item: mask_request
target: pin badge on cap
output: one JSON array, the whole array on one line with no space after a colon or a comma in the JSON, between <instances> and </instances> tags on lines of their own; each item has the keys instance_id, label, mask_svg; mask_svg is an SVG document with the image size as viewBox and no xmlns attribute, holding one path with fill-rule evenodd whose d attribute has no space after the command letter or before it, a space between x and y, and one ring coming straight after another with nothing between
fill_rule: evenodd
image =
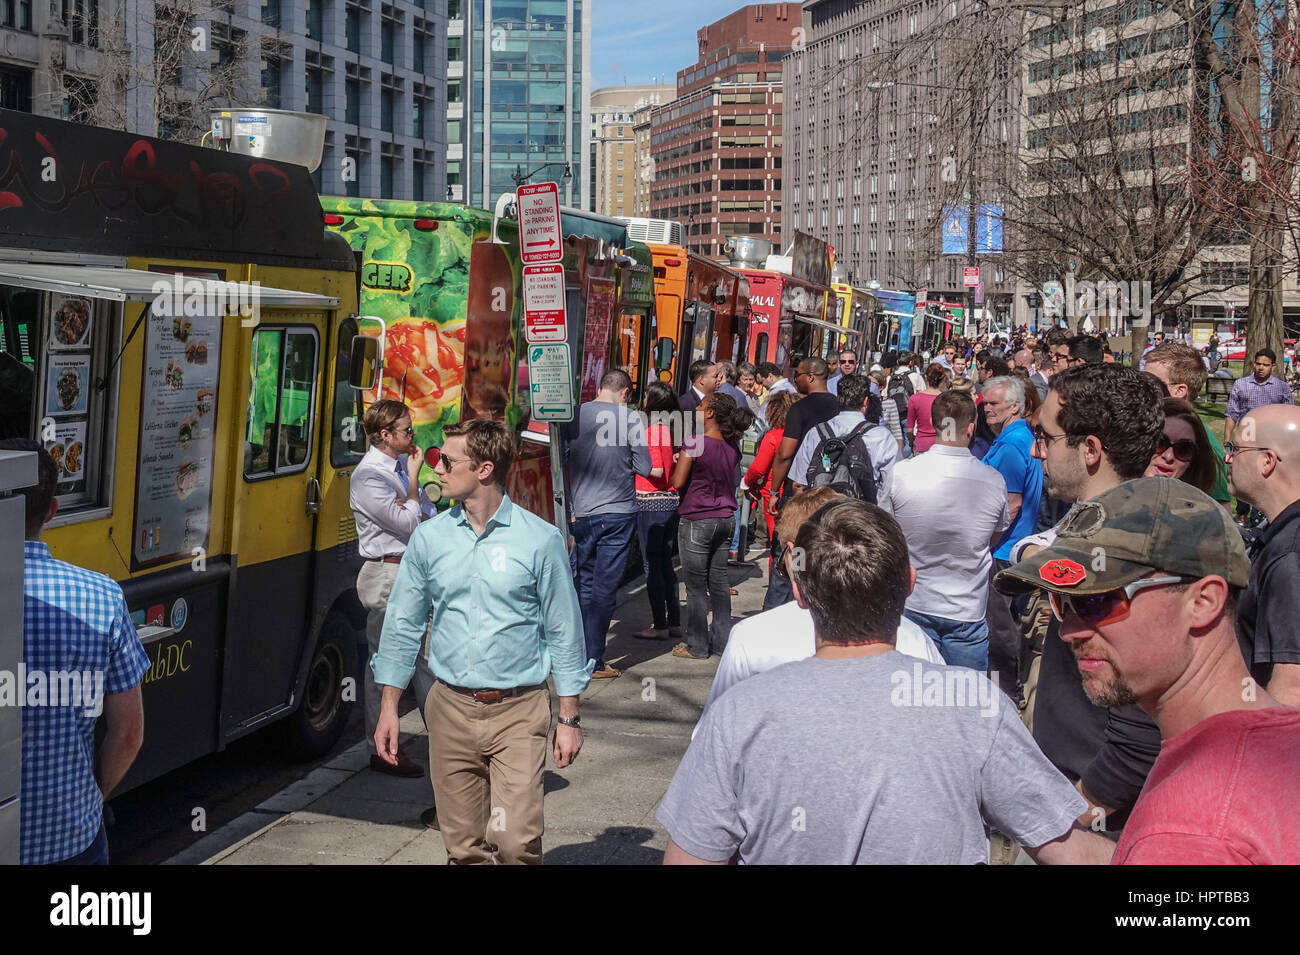
<instances>
[{"instance_id":1,"label":"pin badge on cap","mask_svg":"<svg viewBox=\"0 0 1300 955\"><path fill-rule=\"evenodd\" d=\"M1056 586L1071 587L1076 585L1085 578L1087 571L1082 565L1075 561L1068 559L1054 559L1044 564L1039 571L1039 576L1045 581Z\"/></svg>"}]
</instances>

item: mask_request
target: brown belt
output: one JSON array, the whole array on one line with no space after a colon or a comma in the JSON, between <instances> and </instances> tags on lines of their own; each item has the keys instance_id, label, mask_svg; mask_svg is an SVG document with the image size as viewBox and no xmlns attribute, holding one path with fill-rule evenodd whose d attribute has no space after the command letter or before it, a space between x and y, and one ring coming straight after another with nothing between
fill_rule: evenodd
<instances>
[{"instance_id":1,"label":"brown belt","mask_svg":"<svg viewBox=\"0 0 1300 955\"><path fill-rule=\"evenodd\" d=\"M452 685L440 679L436 681L451 690L459 694L468 696L481 703L489 704L517 696L536 690L545 688L546 684L505 689L475 690L468 688Z\"/></svg>"},{"instance_id":2,"label":"brown belt","mask_svg":"<svg viewBox=\"0 0 1300 955\"><path fill-rule=\"evenodd\" d=\"M402 555L388 555L380 558L371 558L366 560L373 562L379 562L391 564L400 564L402 560Z\"/></svg>"}]
</instances>

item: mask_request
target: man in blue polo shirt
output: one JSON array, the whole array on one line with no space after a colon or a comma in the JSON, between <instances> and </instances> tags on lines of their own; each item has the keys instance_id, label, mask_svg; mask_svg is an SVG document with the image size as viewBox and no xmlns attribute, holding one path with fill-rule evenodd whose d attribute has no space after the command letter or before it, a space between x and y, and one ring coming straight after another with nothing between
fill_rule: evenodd
<instances>
[{"instance_id":1,"label":"man in blue polo shirt","mask_svg":"<svg viewBox=\"0 0 1300 955\"><path fill-rule=\"evenodd\" d=\"M17 687L23 695L20 860L23 865L109 863L108 844L102 821L104 799L118 786L136 757L143 740L144 719L140 683L151 664L133 624L121 588L109 577L54 559L40 532L58 509L54 495L59 469L41 445L28 439L0 440L0 450L35 452L38 456L38 484L19 490L25 496L26 530L24 547L23 662L27 685ZM43 676L49 691L34 703L31 691L36 678ZM100 745L95 745L95 726L102 713L105 731Z\"/></svg>"},{"instance_id":2,"label":"man in blue polo shirt","mask_svg":"<svg viewBox=\"0 0 1300 955\"><path fill-rule=\"evenodd\" d=\"M1026 405L1025 382L1016 376L999 376L985 383L983 393L986 421L997 436L982 462L997 470L1005 480L1011 526L993 553L993 574L1008 566L1012 549L1019 540L1035 531L1043 487L1042 463L1032 456L1033 432L1024 418ZM1003 691L1019 702L1024 676L1021 672L1021 639L1018 615L1011 598L992 590L986 611L989 630L989 665Z\"/></svg>"}]
</instances>

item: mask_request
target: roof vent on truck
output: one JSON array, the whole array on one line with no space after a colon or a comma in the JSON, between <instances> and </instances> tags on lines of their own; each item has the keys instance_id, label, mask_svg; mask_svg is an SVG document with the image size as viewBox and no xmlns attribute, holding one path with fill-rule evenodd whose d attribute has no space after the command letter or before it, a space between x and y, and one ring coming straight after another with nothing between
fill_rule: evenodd
<instances>
[{"instance_id":1,"label":"roof vent on truck","mask_svg":"<svg viewBox=\"0 0 1300 955\"><path fill-rule=\"evenodd\" d=\"M620 221L627 223L628 238L645 243L685 245L685 230L682 224L674 221L639 217L620 217Z\"/></svg>"},{"instance_id":2,"label":"roof vent on truck","mask_svg":"<svg viewBox=\"0 0 1300 955\"><path fill-rule=\"evenodd\" d=\"M208 134L216 147L245 155L294 163L314 172L321 165L326 127L326 118L320 114L268 109L235 109L216 109L210 112L211 127Z\"/></svg>"}]
</instances>

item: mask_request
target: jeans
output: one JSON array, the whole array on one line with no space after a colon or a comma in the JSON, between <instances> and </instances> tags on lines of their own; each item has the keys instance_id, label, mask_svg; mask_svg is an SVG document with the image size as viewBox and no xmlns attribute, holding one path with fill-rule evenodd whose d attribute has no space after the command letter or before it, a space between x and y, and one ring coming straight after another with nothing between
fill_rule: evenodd
<instances>
[{"instance_id":1,"label":"jeans","mask_svg":"<svg viewBox=\"0 0 1300 955\"><path fill-rule=\"evenodd\" d=\"M729 549L733 553L737 553L737 558L743 560L745 555L740 552L742 526L742 522L739 517L743 510L743 503L740 496L742 492L737 491L737 501L738 507Z\"/></svg>"},{"instance_id":2,"label":"jeans","mask_svg":"<svg viewBox=\"0 0 1300 955\"><path fill-rule=\"evenodd\" d=\"M970 622L959 621L905 609L905 616L919 627L934 641L944 660L949 665L965 667L982 672L987 672L989 660L989 629L986 620Z\"/></svg>"},{"instance_id":3,"label":"jeans","mask_svg":"<svg viewBox=\"0 0 1300 955\"><path fill-rule=\"evenodd\" d=\"M654 511L643 510L638 512L637 531L647 582L647 592L652 614L654 628L659 630L680 626L680 604L678 594L678 581L673 565L673 559L676 551L679 517L676 510Z\"/></svg>"},{"instance_id":4,"label":"jeans","mask_svg":"<svg viewBox=\"0 0 1300 955\"><path fill-rule=\"evenodd\" d=\"M687 593L687 620L685 632L686 647L695 656L707 657L712 651L722 652L730 625L731 608L729 579L727 569L727 546L734 529L734 518L708 518L696 520L681 518L679 529L679 550ZM711 609L712 623L707 619Z\"/></svg>"},{"instance_id":5,"label":"jeans","mask_svg":"<svg viewBox=\"0 0 1300 955\"><path fill-rule=\"evenodd\" d=\"M782 561L778 558L772 561L769 576L769 582L762 608L764 612L788 603L793 600L793 594L791 581L784 571Z\"/></svg>"},{"instance_id":6,"label":"jeans","mask_svg":"<svg viewBox=\"0 0 1300 955\"><path fill-rule=\"evenodd\" d=\"M606 637L616 604L617 589L623 578L637 517L636 513L582 516L570 524L575 543L573 553L576 588L581 608L587 659L596 660L596 669L603 669Z\"/></svg>"}]
</instances>

